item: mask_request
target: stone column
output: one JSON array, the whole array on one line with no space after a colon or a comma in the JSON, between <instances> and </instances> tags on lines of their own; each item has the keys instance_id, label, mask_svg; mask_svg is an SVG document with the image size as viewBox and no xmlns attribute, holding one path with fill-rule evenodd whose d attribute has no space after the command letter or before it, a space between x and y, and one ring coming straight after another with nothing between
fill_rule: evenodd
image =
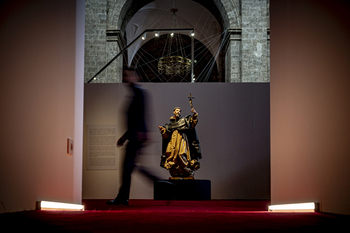
<instances>
[{"instance_id":1,"label":"stone column","mask_svg":"<svg viewBox=\"0 0 350 233\"><path fill-rule=\"evenodd\" d=\"M111 34L107 29L108 20L109 8L106 0L86 0L85 15L85 62L84 81L87 82L120 52L118 44L121 38L118 33L114 31ZM98 78L90 83L122 83L122 62L123 57L122 55L114 61L103 71L96 77Z\"/></svg>"},{"instance_id":2,"label":"stone column","mask_svg":"<svg viewBox=\"0 0 350 233\"><path fill-rule=\"evenodd\" d=\"M86 0L85 5L85 52L84 81L86 82L90 80L106 63L106 1L92 0ZM99 80L102 80L104 74L99 74Z\"/></svg>"},{"instance_id":3,"label":"stone column","mask_svg":"<svg viewBox=\"0 0 350 233\"><path fill-rule=\"evenodd\" d=\"M118 55L121 50L119 44L121 44L121 40L120 31L118 30L107 30L107 34L106 53L106 57L107 63L113 59L116 55ZM106 69L105 71L106 75L105 82L108 83L122 83L123 55L124 54L120 54Z\"/></svg>"},{"instance_id":4,"label":"stone column","mask_svg":"<svg viewBox=\"0 0 350 233\"><path fill-rule=\"evenodd\" d=\"M240 28L235 30L229 30L230 36L227 49L226 56L225 61L226 59L226 73L225 71L226 76L225 81L228 82L241 82L241 32Z\"/></svg>"},{"instance_id":5,"label":"stone column","mask_svg":"<svg viewBox=\"0 0 350 233\"><path fill-rule=\"evenodd\" d=\"M243 0L242 3L242 82L269 82L270 78L268 72L268 46L267 33L269 17L267 7L268 9L268 0Z\"/></svg>"}]
</instances>

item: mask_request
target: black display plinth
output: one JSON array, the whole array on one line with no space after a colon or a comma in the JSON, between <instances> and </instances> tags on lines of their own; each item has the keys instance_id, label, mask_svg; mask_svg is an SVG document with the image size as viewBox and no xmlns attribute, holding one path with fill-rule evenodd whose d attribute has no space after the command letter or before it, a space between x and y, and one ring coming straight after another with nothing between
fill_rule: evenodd
<instances>
[{"instance_id":1,"label":"black display plinth","mask_svg":"<svg viewBox=\"0 0 350 233\"><path fill-rule=\"evenodd\" d=\"M154 200L211 200L211 184L210 180L196 180L159 180L154 182Z\"/></svg>"}]
</instances>

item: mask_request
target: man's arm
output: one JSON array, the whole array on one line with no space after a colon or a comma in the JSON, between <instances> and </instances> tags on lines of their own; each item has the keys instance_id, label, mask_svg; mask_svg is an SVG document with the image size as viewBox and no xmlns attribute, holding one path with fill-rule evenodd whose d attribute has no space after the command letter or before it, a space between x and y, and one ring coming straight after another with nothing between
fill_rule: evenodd
<instances>
[{"instance_id":1,"label":"man's arm","mask_svg":"<svg viewBox=\"0 0 350 233\"><path fill-rule=\"evenodd\" d=\"M123 146L125 142L127 139L126 134L127 136L127 131L124 135L119 138L116 144L117 144L117 147L119 147Z\"/></svg>"}]
</instances>

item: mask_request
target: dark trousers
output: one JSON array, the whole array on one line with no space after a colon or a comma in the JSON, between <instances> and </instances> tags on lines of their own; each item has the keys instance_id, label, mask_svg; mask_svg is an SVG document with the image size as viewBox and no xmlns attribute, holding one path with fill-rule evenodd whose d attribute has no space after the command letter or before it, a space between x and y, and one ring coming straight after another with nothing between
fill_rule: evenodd
<instances>
[{"instance_id":1,"label":"dark trousers","mask_svg":"<svg viewBox=\"0 0 350 233\"><path fill-rule=\"evenodd\" d=\"M122 183L118 194L117 199L122 200L129 200L131 181L131 174L136 166L135 163L136 158L141 148L143 143L138 141L129 141L126 146L126 152L123 164ZM139 167L138 168L139 172L140 171L149 178L154 181L154 180L158 180L158 178L150 172L143 168Z\"/></svg>"}]
</instances>

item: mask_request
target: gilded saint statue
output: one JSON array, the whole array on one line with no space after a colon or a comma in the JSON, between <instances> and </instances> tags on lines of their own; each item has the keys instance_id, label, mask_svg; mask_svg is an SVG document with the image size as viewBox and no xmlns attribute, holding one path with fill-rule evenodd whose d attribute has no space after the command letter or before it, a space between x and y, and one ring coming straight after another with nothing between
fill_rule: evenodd
<instances>
[{"instance_id":1,"label":"gilded saint statue","mask_svg":"<svg viewBox=\"0 0 350 233\"><path fill-rule=\"evenodd\" d=\"M192 105L192 97L190 96L191 111L193 115L188 115L184 117L181 117L181 111L180 107L176 107L172 110L174 115L170 117L170 122L164 126L158 126L163 139L162 154L160 166L167 169L173 177L193 178L194 172L200 168L200 164L198 160L202 158L199 141L196 132L195 128L198 122L198 114Z\"/></svg>"}]
</instances>

